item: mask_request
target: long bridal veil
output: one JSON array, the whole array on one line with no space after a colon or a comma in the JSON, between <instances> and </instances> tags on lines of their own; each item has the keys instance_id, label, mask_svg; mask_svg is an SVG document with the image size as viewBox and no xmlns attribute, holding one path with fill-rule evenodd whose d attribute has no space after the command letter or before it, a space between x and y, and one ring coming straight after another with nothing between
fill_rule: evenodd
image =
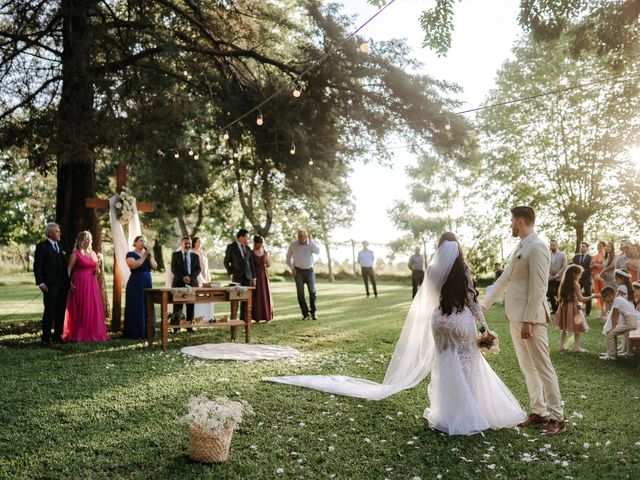
<instances>
[{"instance_id":1,"label":"long bridal veil","mask_svg":"<svg viewBox=\"0 0 640 480\"><path fill-rule=\"evenodd\" d=\"M306 387L336 394L374 400L379 400L416 385L427 376L434 366L435 356L435 345L431 329L431 314L439 306L440 292L460 251L458 243L454 241L443 241L429 263L425 278L411 305L382 384L359 378L333 375L327 376L314 375L308 376L293 376L265 377L263 380Z\"/></svg>"}]
</instances>

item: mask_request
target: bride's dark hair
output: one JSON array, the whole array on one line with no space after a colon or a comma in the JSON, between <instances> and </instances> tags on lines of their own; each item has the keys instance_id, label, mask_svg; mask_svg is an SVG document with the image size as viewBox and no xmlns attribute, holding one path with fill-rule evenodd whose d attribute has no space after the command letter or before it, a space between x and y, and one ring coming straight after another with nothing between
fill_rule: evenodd
<instances>
[{"instance_id":1,"label":"bride's dark hair","mask_svg":"<svg viewBox=\"0 0 640 480\"><path fill-rule=\"evenodd\" d=\"M441 289L440 300L440 309L444 315L451 315L455 310L458 314L463 311L465 306L471 297L473 301L477 301L478 291L469 285L468 276L470 273L469 268L466 264L463 252L454 233L450 232L446 232L440 236L438 243L439 248L444 241L453 241L458 243L459 254L455 261L447 278Z\"/></svg>"}]
</instances>

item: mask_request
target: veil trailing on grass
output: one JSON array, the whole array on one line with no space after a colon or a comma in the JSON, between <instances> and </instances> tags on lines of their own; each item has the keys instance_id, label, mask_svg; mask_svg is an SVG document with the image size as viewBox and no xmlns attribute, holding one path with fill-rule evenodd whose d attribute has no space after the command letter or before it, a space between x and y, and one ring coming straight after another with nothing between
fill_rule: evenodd
<instances>
[{"instance_id":1,"label":"veil trailing on grass","mask_svg":"<svg viewBox=\"0 0 640 480\"><path fill-rule=\"evenodd\" d=\"M434 310L438 308L441 290L460 252L458 243L454 241L444 241L432 258L428 265L425 280L413 300L382 384L363 379L343 376L296 376L264 377L263 380L306 387L336 394L373 400L379 400L416 385L427 376L434 366L435 356L435 345L431 329L431 317Z\"/></svg>"}]
</instances>

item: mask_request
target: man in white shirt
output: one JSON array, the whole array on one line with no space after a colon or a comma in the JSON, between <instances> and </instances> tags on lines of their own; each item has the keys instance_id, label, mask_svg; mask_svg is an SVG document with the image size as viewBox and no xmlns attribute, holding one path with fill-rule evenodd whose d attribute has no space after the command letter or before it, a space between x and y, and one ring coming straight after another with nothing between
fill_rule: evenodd
<instances>
[{"instance_id":1,"label":"man in white shirt","mask_svg":"<svg viewBox=\"0 0 640 480\"><path fill-rule=\"evenodd\" d=\"M317 321L316 308L316 300L315 279L313 267L314 265L314 254L319 254L319 246L312 241L311 237L304 229L300 229L297 234L297 241L291 243L286 256L286 263L290 267L292 275L295 278L298 301L302 312L303 320L313 319ZM306 283L309 294L309 306L305 298L304 289Z\"/></svg>"},{"instance_id":2,"label":"man in white shirt","mask_svg":"<svg viewBox=\"0 0 640 480\"><path fill-rule=\"evenodd\" d=\"M608 303L612 302L611 313L611 329L605 332L607 339L607 352L599 357L602 360L617 360L617 337L622 336L628 332L636 329L638 325L638 313L633 304L627 298L628 293L626 285L619 285L615 294L613 288L609 286L604 287L601 291L601 295L604 301Z\"/></svg>"},{"instance_id":3,"label":"man in white shirt","mask_svg":"<svg viewBox=\"0 0 640 480\"><path fill-rule=\"evenodd\" d=\"M365 287L367 297L370 297L369 286L369 281L370 279L373 289L375 299L378 297L375 273L373 268L374 260L374 254L368 247L368 242L364 241L362 244L363 248L358 254L358 262L361 268L362 276Z\"/></svg>"},{"instance_id":4,"label":"man in white shirt","mask_svg":"<svg viewBox=\"0 0 640 480\"><path fill-rule=\"evenodd\" d=\"M550 242L550 265L548 281L547 298L551 305L551 314L555 314L557 310L558 304L557 298L559 285L567 266L567 259L565 253L558 250L557 240L553 239Z\"/></svg>"}]
</instances>

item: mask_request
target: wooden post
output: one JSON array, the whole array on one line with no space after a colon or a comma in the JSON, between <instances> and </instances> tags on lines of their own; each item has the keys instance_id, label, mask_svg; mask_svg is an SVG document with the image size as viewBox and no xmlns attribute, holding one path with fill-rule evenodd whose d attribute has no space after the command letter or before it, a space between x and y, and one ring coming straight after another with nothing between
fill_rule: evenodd
<instances>
[{"instance_id":1,"label":"wooden post","mask_svg":"<svg viewBox=\"0 0 640 480\"><path fill-rule=\"evenodd\" d=\"M352 257L353 271L354 277L357 277L358 276L356 266L355 244L356 242L352 238L351 242L352 246Z\"/></svg>"}]
</instances>

